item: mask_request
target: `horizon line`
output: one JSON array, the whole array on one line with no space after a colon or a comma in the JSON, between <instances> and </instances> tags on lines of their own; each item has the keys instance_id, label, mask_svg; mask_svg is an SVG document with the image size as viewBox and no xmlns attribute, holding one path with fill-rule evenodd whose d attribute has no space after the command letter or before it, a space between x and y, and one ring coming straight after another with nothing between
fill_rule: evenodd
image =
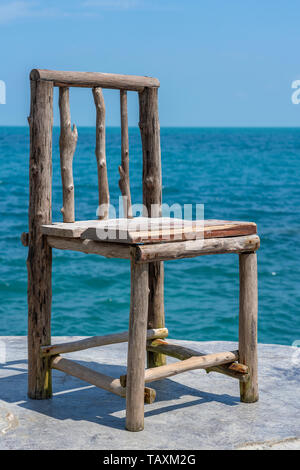
<instances>
[{"instance_id":1,"label":"horizon line","mask_svg":"<svg viewBox=\"0 0 300 470\"><path fill-rule=\"evenodd\" d=\"M184 128L189 129L245 129L281 129L285 128L290 129L296 129L300 128L300 123L299 126L291 125L277 125L273 126L269 125L247 125L240 126L230 125L203 126L199 125L185 125L179 126L166 125L160 126L160 129L167 128L180 129ZM14 127L23 128L29 128L29 125L22 125L18 124L12 125L13 124L5 125L0 124L0 128L16 128ZM77 128L94 128L94 125L78 125ZM114 128L119 129L122 127L119 125L107 125L106 128ZM140 126L136 125L134 126L128 126L129 129L138 128ZM53 128L60 128L60 125L54 125Z\"/></svg>"}]
</instances>

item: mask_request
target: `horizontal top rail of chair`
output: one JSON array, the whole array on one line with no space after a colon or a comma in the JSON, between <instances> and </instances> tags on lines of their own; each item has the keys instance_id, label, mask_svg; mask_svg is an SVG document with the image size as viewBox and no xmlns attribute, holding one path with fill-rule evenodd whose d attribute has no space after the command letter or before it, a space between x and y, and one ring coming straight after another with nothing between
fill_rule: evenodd
<instances>
[{"instance_id":1,"label":"horizontal top rail of chair","mask_svg":"<svg viewBox=\"0 0 300 470\"><path fill-rule=\"evenodd\" d=\"M92 240L133 244L141 244L167 242L171 242L185 240L192 240L200 238L215 238L239 236L255 234L257 230L256 224L252 222L215 220L204 220L192 221L167 217L148 218L146 217L137 217L130 219L121 218L115 219L97 220L77 221L73 223L54 223L50 225L42 225L42 233L46 235L73 238L80 238Z\"/></svg>"},{"instance_id":2,"label":"horizontal top rail of chair","mask_svg":"<svg viewBox=\"0 0 300 470\"><path fill-rule=\"evenodd\" d=\"M259 249L260 243L260 238L256 235L245 236L186 241L182 242L159 243L144 245L131 245L118 243L104 242L96 242L91 240L47 236L47 242L50 247L62 250L66 250L83 252L87 254L94 254L108 258L127 259L133 259L138 263L149 263L153 261L158 261L173 260L215 254L225 254L254 252Z\"/></svg>"},{"instance_id":3,"label":"horizontal top rail of chair","mask_svg":"<svg viewBox=\"0 0 300 470\"><path fill-rule=\"evenodd\" d=\"M108 73L88 72L64 71L59 71L39 69L33 69L30 74L30 80L53 81L54 86L67 87L98 87L112 89L121 89L135 91L142 91L145 87L150 88L158 88L160 84L159 80L153 77L115 74Z\"/></svg>"},{"instance_id":4,"label":"horizontal top rail of chair","mask_svg":"<svg viewBox=\"0 0 300 470\"><path fill-rule=\"evenodd\" d=\"M81 252L88 254L94 254L106 257L106 258L131 259L131 255L130 251L131 247L127 244L104 242L96 242L92 240L85 240L78 238L68 238L51 236L47 236L47 242L50 247L62 250L76 251Z\"/></svg>"},{"instance_id":5,"label":"horizontal top rail of chair","mask_svg":"<svg viewBox=\"0 0 300 470\"><path fill-rule=\"evenodd\" d=\"M41 347L41 351L42 355L46 356L83 350L95 347L126 342L128 341L128 331L102 336L96 336L80 340L57 344L53 345L43 346ZM168 328L160 328L156 329L147 329L147 339L150 340L161 338L164 338L168 336Z\"/></svg>"},{"instance_id":6,"label":"horizontal top rail of chair","mask_svg":"<svg viewBox=\"0 0 300 470\"><path fill-rule=\"evenodd\" d=\"M155 244L151 244L137 245L131 249L131 255L136 263L149 263L155 261L163 261L187 258L191 258L199 256L218 254L225 254L254 252L258 250L260 246L260 239L258 235L254 234L254 235L226 237L222 238L212 238L186 241Z\"/></svg>"}]
</instances>

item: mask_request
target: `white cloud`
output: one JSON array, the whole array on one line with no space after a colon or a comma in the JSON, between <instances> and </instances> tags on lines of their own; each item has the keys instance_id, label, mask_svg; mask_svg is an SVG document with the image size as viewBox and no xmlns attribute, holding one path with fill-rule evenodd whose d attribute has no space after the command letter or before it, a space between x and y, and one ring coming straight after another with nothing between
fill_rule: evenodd
<instances>
[{"instance_id":1,"label":"white cloud","mask_svg":"<svg viewBox=\"0 0 300 470\"><path fill-rule=\"evenodd\" d=\"M20 0L15 0L11 1L7 0L4 4L0 4L0 24L9 23L19 19L46 18L56 18L86 16L89 12L82 8L84 6L81 1L74 0L71 7L67 7L62 3L52 2L51 6L47 5L39 0L30 1Z\"/></svg>"},{"instance_id":2,"label":"white cloud","mask_svg":"<svg viewBox=\"0 0 300 470\"><path fill-rule=\"evenodd\" d=\"M104 10L124 11L131 10L141 10L145 11L152 10L167 10L174 9L174 4L169 0L92 0L73 0L71 7L68 8L63 2L52 2L51 6L46 6L39 0L30 1L20 0L15 0L11 1L7 0L5 3L0 4L0 24L9 23L19 19L23 19L58 17L56 18L71 17L90 16L99 15L99 11Z\"/></svg>"},{"instance_id":3,"label":"white cloud","mask_svg":"<svg viewBox=\"0 0 300 470\"><path fill-rule=\"evenodd\" d=\"M32 12L32 8L33 9L35 4L31 3L32 2L18 1L13 1L13 2L0 5L0 22L3 23L9 22L11 21L19 18L31 16Z\"/></svg>"},{"instance_id":4,"label":"white cloud","mask_svg":"<svg viewBox=\"0 0 300 470\"><path fill-rule=\"evenodd\" d=\"M5 3L0 5L0 23L8 23L18 19L27 18L36 18L52 16L56 16L58 13L58 11L52 8L44 8L37 2L25 1L21 0L19 1L13 1Z\"/></svg>"},{"instance_id":5,"label":"white cloud","mask_svg":"<svg viewBox=\"0 0 300 470\"><path fill-rule=\"evenodd\" d=\"M86 0L83 4L84 7L97 7L105 9L126 10L140 8L138 7L144 6L144 2L140 0Z\"/></svg>"},{"instance_id":6,"label":"white cloud","mask_svg":"<svg viewBox=\"0 0 300 470\"><path fill-rule=\"evenodd\" d=\"M83 8L96 8L104 10L115 10L119 11L134 10L142 10L146 11L151 10L172 10L177 8L177 6L173 4L175 0L84 0L82 4Z\"/></svg>"}]
</instances>

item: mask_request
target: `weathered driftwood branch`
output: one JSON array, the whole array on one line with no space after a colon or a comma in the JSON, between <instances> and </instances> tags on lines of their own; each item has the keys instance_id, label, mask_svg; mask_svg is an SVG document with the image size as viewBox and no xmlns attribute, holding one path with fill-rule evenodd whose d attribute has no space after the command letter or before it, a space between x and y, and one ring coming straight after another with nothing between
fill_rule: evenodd
<instances>
[{"instance_id":1,"label":"weathered driftwood branch","mask_svg":"<svg viewBox=\"0 0 300 470\"><path fill-rule=\"evenodd\" d=\"M143 203L148 212L143 215L150 217L161 217L162 190L161 159L160 136L160 127L158 109L158 89L150 88L145 88L139 95L139 124L142 142L143 158ZM159 328L165 326L164 300L164 267L162 261L156 261L149 264L149 289L148 328ZM148 352L147 357L148 367L154 367L166 364L166 357L158 353Z\"/></svg>"},{"instance_id":2,"label":"weathered driftwood branch","mask_svg":"<svg viewBox=\"0 0 300 470\"><path fill-rule=\"evenodd\" d=\"M97 161L98 173L99 204L99 208L98 219L107 219L109 214L109 205L110 199L107 173L106 156L105 129L105 106L102 89L98 87L93 88L93 95L96 108L96 148L95 152Z\"/></svg>"},{"instance_id":3,"label":"weathered driftwood branch","mask_svg":"<svg viewBox=\"0 0 300 470\"><path fill-rule=\"evenodd\" d=\"M96 87L116 89L124 89L136 91L142 91L146 87L159 87L160 84L158 79L151 77L128 75L113 74L107 73L87 72L65 71L58 71L37 69L33 69L30 74L30 80L43 80L53 82L54 86L71 87Z\"/></svg>"},{"instance_id":4,"label":"weathered driftwood branch","mask_svg":"<svg viewBox=\"0 0 300 470\"><path fill-rule=\"evenodd\" d=\"M48 358L42 358L40 354L40 346L51 343L51 304L52 292L51 287L52 251L41 231L41 224L51 224L52 213L51 206L52 166L52 137L53 115L53 84L49 82L35 82L31 83L31 109L28 121L30 126L30 152L29 175L30 194L29 207L29 245L27 262L28 276L28 396L33 399L41 399L50 398L52 394L51 383L51 371Z\"/></svg>"},{"instance_id":5,"label":"weathered driftwood branch","mask_svg":"<svg viewBox=\"0 0 300 470\"><path fill-rule=\"evenodd\" d=\"M150 217L161 217L162 186L161 165L160 131L160 127L158 113L158 90L153 88L147 88L141 93L139 93L139 113L140 117L139 124L142 142L143 156L143 203L148 213L143 215Z\"/></svg>"},{"instance_id":6,"label":"weathered driftwood branch","mask_svg":"<svg viewBox=\"0 0 300 470\"><path fill-rule=\"evenodd\" d=\"M201 369L205 369L210 367L214 367L222 364L231 363L238 360L238 351L234 351L230 352L226 352L210 354L202 356L196 357L194 356L188 359L174 363L166 365L145 370L145 382L150 382L173 376L190 370ZM127 376L121 376L120 379L122 385L125 386L127 383Z\"/></svg>"},{"instance_id":7,"label":"weathered driftwood branch","mask_svg":"<svg viewBox=\"0 0 300 470\"><path fill-rule=\"evenodd\" d=\"M137 245L132 251L133 254L137 263L151 262L159 260L174 260L184 258L197 257L197 256L214 254L239 253L258 250L261 241L257 235L247 235L247 236L220 238L203 239L177 242L168 242L155 245L153 244Z\"/></svg>"},{"instance_id":8,"label":"weathered driftwood branch","mask_svg":"<svg viewBox=\"0 0 300 470\"><path fill-rule=\"evenodd\" d=\"M44 355L54 355L71 352L112 344L120 343L128 341L128 331L120 333L102 336L96 336L76 341L58 344L54 345L44 346L41 349L41 353ZM160 338L164 338L168 336L168 331L165 327L161 329L157 329L147 330L147 340L150 340Z\"/></svg>"},{"instance_id":9,"label":"weathered driftwood branch","mask_svg":"<svg viewBox=\"0 0 300 470\"><path fill-rule=\"evenodd\" d=\"M207 354L200 352L175 344L171 344L167 342L160 339L157 339L153 341L148 341L147 346L147 350L152 352L159 351L163 354L176 358L180 360L185 360L195 356L204 356ZM237 363L231 363L222 365L208 368L206 368L206 372L212 372L212 371L221 373L243 381L247 380L248 367L244 365Z\"/></svg>"},{"instance_id":10,"label":"weathered driftwood branch","mask_svg":"<svg viewBox=\"0 0 300 470\"><path fill-rule=\"evenodd\" d=\"M109 258L113 258L130 259L130 246L124 244L104 242L96 242L92 240L86 239L87 240L80 239L57 237L51 236L47 236L47 242L50 247L63 250L69 250L83 252L89 254L95 254Z\"/></svg>"},{"instance_id":11,"label":"weathered driftwood branch","mask_svg":"<svg viewBox=\"0 0 300 470\"><path fill-rule=\"evenodd\" d=\"M248 366L249 370L249 380L245 383L240 383L240 393L241 401L248 403L256 402L259 398L258 387L258 369L257 346L257 319L258 303L257 280L257 258L256 253L250 253L248 254L241 254L239 257L240 295L239 306L239 344L240 362Z\"/></svg>"},{"instance_id":12,"label":"weathered driftwood branch","mask_svg":"<svg viewBox=\"0 0 300 470\"><path fill-rule=\"evenodd\" d=\"M74 123L73 128L71 128L71 122L69 98L69 88L63 87L59 89L60 128L61 128L59 144L60 148L60 154L61 172L63 191L63 207L61 210L64 222L75 222L74 190L73 171L73 157L75 152L78 136L77 129Z\"/></svg>"},{"instance_id":13,"label":"weathered driftwood branch","mask_svg":"<svg viewBox=\"0 0 300 470\"><path fill-rule=\"evenodd\" d=\"M92 370L75 362L60 356L57 356L52 359L51 363L51 367L58 370L85 381L100 388L104 389L117 395L122 397L126 397L126 388L123 388L120 383L120 380L103 374ZM144 387L144 403L150 404L154 402L156 394L155 390L147 387Z\"/></svg>"},{"instance_id":14,"label":"weathered driftwood branch","mask_svg":"<svg viewBox=\"0 0 300 470\"><path fill-rule=\"evenodd\" d=\"M121 123L121 164L119 167L120 178L119 182L119 186L122 194L123 200L124 217L132 218L132 208L130 187L129 168L129 148L128 125L127 102L127 92L121 89L120 94Z\"/></svg>"}]
</instances>

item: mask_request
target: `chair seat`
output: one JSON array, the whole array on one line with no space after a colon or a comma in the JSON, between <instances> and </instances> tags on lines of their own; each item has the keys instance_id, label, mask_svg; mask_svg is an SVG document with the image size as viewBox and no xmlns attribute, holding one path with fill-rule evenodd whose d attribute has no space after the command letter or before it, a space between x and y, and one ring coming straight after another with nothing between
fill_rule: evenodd
<instances>
[{"instance_id":1,"label":"chair seat","mask_svg":"<svg viewBox=\"0 0 300 470\"><path fill-rule=\"evenodd\" d=\"M131 219L116 219L77 221L73 223L54 223L51 225L42 225L42 231L44 235L59 237L88 239L96 241L116 242L130 244L144 244L201 239L231 237L235 237L255 234L257 231L256 224L252 222L231 221L219 220L204 220L192 221L167 217L153 218L138 217Z\"/></svg>"}]
</instances>

